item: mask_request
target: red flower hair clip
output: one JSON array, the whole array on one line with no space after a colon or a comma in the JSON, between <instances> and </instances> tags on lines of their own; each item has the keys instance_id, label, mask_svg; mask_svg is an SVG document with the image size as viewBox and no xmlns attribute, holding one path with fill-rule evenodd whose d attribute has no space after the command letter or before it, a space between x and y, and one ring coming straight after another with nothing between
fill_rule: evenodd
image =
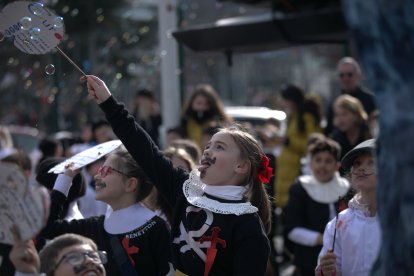
<instances>
[{"instance_id":1,"label":"red flower hair clip","mask_svg":"<svg viewBox=\"0 0 414 276\"><path fill-rule=\"evenodd\" d=\"M270 180L270 179L273 175L273 170L270 166L269 168L269 159L264 153L262 156L262 161L258 174L258 178L260 182L267 184L269 184Z\"/></svg>"}]
</instances>

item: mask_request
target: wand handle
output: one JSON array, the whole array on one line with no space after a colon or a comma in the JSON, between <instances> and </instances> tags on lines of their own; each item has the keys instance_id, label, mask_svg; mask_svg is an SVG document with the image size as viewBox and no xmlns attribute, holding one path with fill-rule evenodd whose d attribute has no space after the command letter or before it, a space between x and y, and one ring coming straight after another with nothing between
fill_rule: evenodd
<instances>
[{"instance_id":1,"label":"wand handle","mask_svg":"<svg viewBox=\"0 0 414 276\"><path fill-rule=\"evenodd\" d=\"M57 46L56 47L56 48L60 53L61 54L78 70L82 75L86 77L86 75L84 71L78 67L74 61L70 58Z\"/></svg>"}]
</instances>

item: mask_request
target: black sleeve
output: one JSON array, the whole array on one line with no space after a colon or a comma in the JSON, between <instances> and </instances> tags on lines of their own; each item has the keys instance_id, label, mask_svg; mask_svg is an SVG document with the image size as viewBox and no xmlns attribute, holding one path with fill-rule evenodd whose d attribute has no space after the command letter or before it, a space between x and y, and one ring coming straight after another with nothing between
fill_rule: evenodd
<instances>
[{"instance_id":1,"label":"black sleeve","mask_svg":"<svg viewBox=\"0 0 414 276\"><path fill-rule=\"evenodd\" d=\"M48 239L53 239L53 238L66 233L72 233L77 234L88 237L93 239L95 235L94 235L93 231L98 228L97 225L99 225L99 217L96 217L85 219L66 221L60 218L63 208L63 204L66 200L66 196L57 190L53 190L51 195L51 199L50 214L46 225L41 232L40 235L41 236Z\"/></svg>"},{"instance_id":2,"label":"black sleeve","mask_svg":"<svg viewBox=\"0 0 414 276\"><path fill-rule=\"evenodd\" d=\"M306 218L306 214L305 213L306 209L305 205L306 201L306 192L298 180L289 188L289 197L288 202L285 208L285 230L286 236L292 230L296 227L304 227Z\"/></svg>"},{"instance_id":3,"label":"black sleeve","mask_svg":"<svg viewBox=\"0 0 414 276\"><path fill-rule=\"evenodd\" d=\"M334 127L333 120L334 120L333 103L330 103L326 111L326 125L324 130L324 134L327 136L333 131Z\"/></svg>"},{"instance_id":4,"label":"black sleeve","mask_svg":"<svg viewBox=\"0 0 414 276\"><path fill-rule=\"evenodd\" d=\"M136 161L143 169L160 191L164 195L171 205L175 205L178 193L182 193L182 183L188 178L188 174L182 170L174 168L169 159L164 156L150 137L136 122L133 116L130 115L124 105L116 101L114 97L111 97L100 105L112 127L113 131L122 142L128 151Z\"/></svg>"},{"instance_id":5,"label":"black sleeve","mask_svg":"<svg viewBox=\"0 0 414 276\"><path fill-rule=\"evenodd\" d=\"M243 219L235 228L241 231L236 231L234 242L235 246L234 251L234 260L233 267L234 275L265 275L270 252L270 246L269 241L265 233L260 219L257 214L245 216L249 219Z\"/></svg>"}]
</instances>

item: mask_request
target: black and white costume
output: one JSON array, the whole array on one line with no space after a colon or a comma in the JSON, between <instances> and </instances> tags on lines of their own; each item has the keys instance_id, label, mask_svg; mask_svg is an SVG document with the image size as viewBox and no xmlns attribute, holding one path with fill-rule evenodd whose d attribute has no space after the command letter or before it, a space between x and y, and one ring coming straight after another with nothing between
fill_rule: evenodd
<instances>
[{"instance_id":1,"label":"black and white costume","mask_svg":"<svg viewBox=\"0 0 414 276\"><path fill-rule=\"evenodd\" d=\"M170 233L166 222L152 211L137 203L126 208L114 211L110 207L104 216L94 217L78 220L66 221L60 218L60 214L68 192L70 187L71 178L65 175L59 175L56 181L54 189L51 195L51 213L49 217L47 225L40 235L50 239L65 233L75 233L89 238L95 241L99 250L107 251L108 257L108 261L105 267L108 275L123 275L117 264L114 255L110 242L110 235L114 236L118 239L121 246L125 251L133 269L137 272L137 275L174 275L174 270L171 260Z\"/></svg>"},{"instance_id":2,"label":"black and white costume","mask_svg":"<svg viewBox=\"0 0 414 276\"><path fill-rule=\"evenodd\" d=\"M143 169L174 208L171 228L173 239L172 249L174 263L177 269L188 275L264 275L270 251L269 242L264 231L261 221L257 213L257 208L244 200L245 187L236 186L212 187L201 182L198 171L194 171L189 174L178 168L174 168L169 159L165 157L148 135L134 120L122 104L116 102L115 98L111 97L100 105L112 127L115 133L133 157Z\"/></svg>"},{"instance_id":3,"label":"black and white costume","mask_svg":"<svg viewBox=\"0 0 414 276\"><path fill-rule=\"evenodd\" d=\"M323 245L317 244L317 239L324 231L326 225L331 219L335 217L337 212L347 207L345 201L338 199L347 194L350 186L348 181L344 178L340 177L338 172L334 176L329 182L323 183L319 182L313 175L308 175L300 176L297 180L291 187L289 191L289 199L285 211L285 232L290 240L295 243L294 250L294 263L300 270L302 275L315 275L314 270L317 264L318 255Z\"/></svg>"}]
</instances>

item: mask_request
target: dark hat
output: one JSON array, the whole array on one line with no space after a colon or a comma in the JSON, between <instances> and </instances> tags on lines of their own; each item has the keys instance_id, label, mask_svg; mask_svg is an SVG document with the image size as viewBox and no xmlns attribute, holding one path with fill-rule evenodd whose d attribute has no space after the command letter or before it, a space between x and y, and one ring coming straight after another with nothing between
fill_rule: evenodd
<instances>
[{"instance_id":1,"label":"dark hat","mask_svg":"<svg viewBox=\"0 0 414 276\"><path fill-rule=\"evenodd\" d=\"M356 146L351 150L343 157L341 162L341 166L345 171L349 171L353 164L355 159L363 154L367 153L374 154L376 147L375 142L377 141L374 139L370 139L361 143Z\"/></svg>"}]
</instances>

